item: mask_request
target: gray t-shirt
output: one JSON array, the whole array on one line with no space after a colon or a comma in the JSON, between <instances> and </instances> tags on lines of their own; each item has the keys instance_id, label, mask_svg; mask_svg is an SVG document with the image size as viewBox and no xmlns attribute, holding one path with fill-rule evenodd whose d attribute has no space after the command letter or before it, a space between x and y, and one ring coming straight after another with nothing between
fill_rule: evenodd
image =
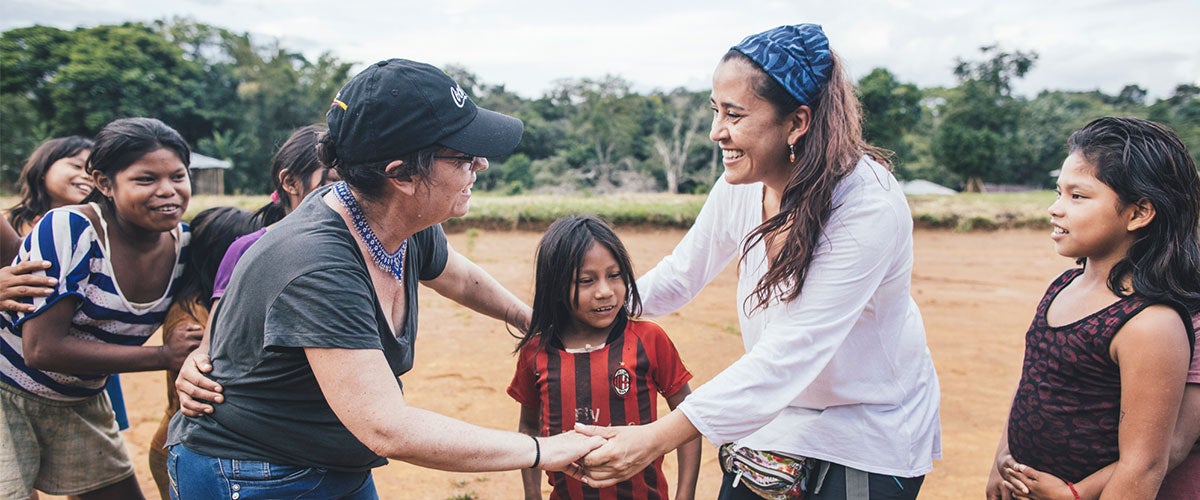
<instances>
[{"instance_id":1,"label":"gray t-shirt","mask_svg":"<svg viewBox=\"0 0 1200 500\"><path fill-rule=\"evenodd\" d=\"M365 470L387 463L359 441L340 422L324 398L303 350L307 347L383 350L392 371L397 377L411 369L417 322L417 281L437 278L445 267L448 253L445 235L438 224L408 238L404 282L407 312L400 335L391 334L359 248L341 216L322 202L326 187L315 193L251 247L237 265L228 288L215 313L211 334L212 378L224 387L225 403L217 404L212 415L193 418L175 415L168 444L182 443L197 453L215 457L266 461L274 463L344 470Z\"/></svg>"}]
</instances>

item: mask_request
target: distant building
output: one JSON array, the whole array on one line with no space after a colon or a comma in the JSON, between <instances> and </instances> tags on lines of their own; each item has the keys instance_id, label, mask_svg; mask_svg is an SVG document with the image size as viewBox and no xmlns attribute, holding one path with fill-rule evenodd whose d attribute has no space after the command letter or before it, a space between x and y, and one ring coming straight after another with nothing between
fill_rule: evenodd
<instances>
[{"instance_id":1,"label":"distant building","mask_svg":"<svg viewBox=\"0 0 1200 500\"><path fill-rule=\"evenodd\" d=\"M955 190L923 179L908 181L902 181L903 192L908 195L953 195L958 193Z\"/></svg>"},{"instance_id":2,"label":"distant building","mask_svg":"<svg viewBox=\"0 0 1200 500\"><path fill-rule=\"evenodd\" d=\"M224 171L232 167L231 162L210 157L193 152L191 152L190 167L193 179L193 194L210 195L219 195L224 194Z\"/></svg>"},{"instance_id":3,"label":"distant building","mask_svg":"<svg viewBox=\"0 0 1200 500\"><path fill-rule=\"evenodd\" d=\"M1012 192L1027 192L1040 190L1041 188L1037 186L1018 184L999 184L983 183L983 192L989 193Z\"/></svg>"}]
</instances>

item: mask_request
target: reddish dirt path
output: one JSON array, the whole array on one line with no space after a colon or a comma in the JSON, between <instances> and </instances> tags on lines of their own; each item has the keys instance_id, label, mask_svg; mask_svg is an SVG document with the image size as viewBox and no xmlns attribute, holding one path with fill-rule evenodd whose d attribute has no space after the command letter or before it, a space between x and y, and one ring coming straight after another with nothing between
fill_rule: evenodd
<instances>
[{"instance_id":1,"label":"reddish dirt path","mask_svg":"<svg viewBox=\"0 0 1200 500\"><path fill-rule=\"evenodd\" d=\"M1024 331L1047 282L1072 263L1055 254L1046 232L1022 230L962 234L951 232L918 230L913 294L925 318L929 344L941 379L944 455L926 480L921 499L981 498L987 473L1021 363ZM505 393L515 362L510 353L514 343L499 322L479 316L426 290L422 295L416 369L404 379L409 403L485 426L515 430L520 409ZM675 341L698 386L733 361L742 351L734 309L734 278L731 266L691 304L674 314L657 320ZM396 461L374 472L382 499L518 498L522 495L519 473L464 474L430 471ZM481 231L474 238L464 233L450 235L452 245L485 268L524 299L531 297L533 252L539 233ZM133 426L125 435L145 492L152 498L157 494L146 465L146 448L158 422L165 399L161 372L122 375ZM671 250L682 236L682 231L619 230L639 269L645 271ZM720 481L714 448L705 443L698 498L715 498ZM667 458L668 478L674 483L673 455Z\"/></svg>"}]
</instances>

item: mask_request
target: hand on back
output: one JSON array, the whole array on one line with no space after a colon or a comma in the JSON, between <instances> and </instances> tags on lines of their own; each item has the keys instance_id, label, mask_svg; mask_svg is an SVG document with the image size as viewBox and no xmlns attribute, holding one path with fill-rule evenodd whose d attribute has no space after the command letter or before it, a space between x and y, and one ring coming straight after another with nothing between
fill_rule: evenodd
<instances>
[{"instance_id":1,"label":"hand on back","mask_svg":"<svg viewBox=\"0 0 1200 500\"><path fill-rule=\"evenodd\" d=\"M42 260L22 262L15 265L0 268L0 311L9 311L26 313L34 311L34 305L21 303L18 299L34 297L47 297L53 292L53 288L57 283L57 279L40 274L33 274L38 271L42 271L50 267L50 262Z\"/></svg>"},{"instance_id":2,"label":"hand on back","mask_svg":"<svg viewBox=\"0 0 1200 500\"><path fill-rule=\"evenodd\" d=\"M180 367L179 375L176 380L175 385L180 402L180 410L187 417L197 417L214 412L212 404L223 402L222 387L218 384L204 375L212 371L212 365L211 360L207 352L200 349L195 349L189 354Z\"/></svg>"}]
</instances>

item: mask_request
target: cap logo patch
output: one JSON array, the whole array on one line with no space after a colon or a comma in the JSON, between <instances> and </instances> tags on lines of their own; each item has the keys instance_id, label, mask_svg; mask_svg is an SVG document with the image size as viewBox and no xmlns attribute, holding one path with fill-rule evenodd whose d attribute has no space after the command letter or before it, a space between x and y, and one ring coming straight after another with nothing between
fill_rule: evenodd
<instances>
[{"instance_id":1,"label":"cap logo patch","mask_svg":"<svg viewBox=\"0 0 1200 500\"><path fill-rule=\"evenodd\" d=\"M331 107L335 107L333 106L339 107L344 110L348 109L347 105L343 102L335 98L331 105Z\"/></svg>"},{"instance_id":2,"label":"cap logo patch","mask_svg":"<svg viewBox=\"0 0 1200 500\"><path fill-rule=\"evenodd\" d=\"M450 88L450 94L456 105L460 108L464 106L467 99L467 94L460 87L456 85L455 87Z\"/></svg>"}]
</instances>

